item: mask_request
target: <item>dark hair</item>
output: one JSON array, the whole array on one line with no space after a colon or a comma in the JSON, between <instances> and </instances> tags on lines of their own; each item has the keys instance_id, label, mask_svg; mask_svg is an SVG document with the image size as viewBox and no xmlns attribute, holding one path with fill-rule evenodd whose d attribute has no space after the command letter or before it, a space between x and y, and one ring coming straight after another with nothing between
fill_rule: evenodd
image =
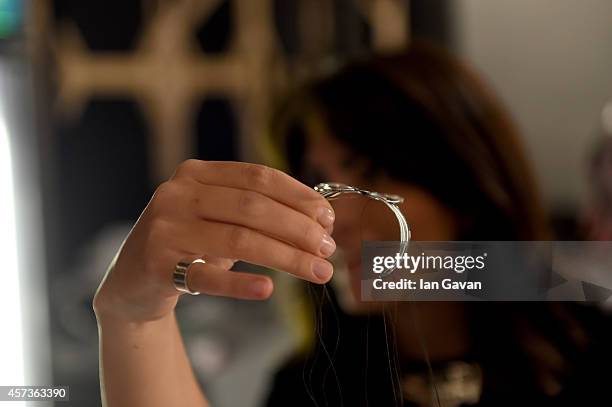
<instances>
[{"instance_id":1,"label":"dark hair","mask_svg":"<svg viewBox=\"0 0 612 407\"><path fill-rule=\"evenodd\" d=\"M320 115L333 136L370 164L370 174L383 173L394 179L421 186L468 223L461 237L466 240L539 240L548 238L545 219L533 177L522 150L514 124L502 105L470 69L448 53L430 44L415 41L406 51L397 54L376 56L346 65L333 74L305 85L281 105L275 117L273 131L289 158L290 171L297 175L302 171L301 154L308 140L304 130L305 117L314 112Z\"/></svg>"}]
</instances>

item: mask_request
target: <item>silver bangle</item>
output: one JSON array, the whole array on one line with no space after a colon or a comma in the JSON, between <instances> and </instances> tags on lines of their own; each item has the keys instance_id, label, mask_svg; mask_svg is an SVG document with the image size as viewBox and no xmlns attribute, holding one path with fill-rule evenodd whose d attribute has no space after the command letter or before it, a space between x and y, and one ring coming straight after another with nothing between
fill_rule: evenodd
<instances>
[{"instance_id":1,"label":"silver bangle","mask_svg":"<svg viewBox=\"0 0 612 407\"><path fill-rule=\"evenodd\" d=\"M344 184L330 182L318 183L313 189L318 192L328 200L334 200L345 194L357 194L384 203L394 214L398 221L400 229L400 257L406 252L411 236L411 230L404 216L398 205L403 202L404 198L398 195L375 192ZM379 276L387 276L393 272L397 267L393 267L382 272Z\"/></svg>"}]
</instances>

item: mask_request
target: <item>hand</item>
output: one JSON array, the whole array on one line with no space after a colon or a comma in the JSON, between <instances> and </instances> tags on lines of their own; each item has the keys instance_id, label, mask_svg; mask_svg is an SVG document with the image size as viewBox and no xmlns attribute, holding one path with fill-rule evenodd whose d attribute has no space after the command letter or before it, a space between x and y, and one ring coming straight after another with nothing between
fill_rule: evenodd
<instances>
[{"instance_id":1,"label":"hand","mask_svg":"<svg viewBox=\"0 0 612 407\"><path fill-rule=\"evenodd\" d=\"M297 277L316 283L326 283L333 273L332 265L326 260L335 250L335 244L330 235L334 219L334 213L329 203L312 189L280 171L265 166L248 163L188 160L181 164L170 179L159 186L127 237L98 289L94 301L94 308L98 317L107 315L133 321L144 321L160 319L172 312L180 294L173 285L172 276L176 263L183 258L202 256L206 262L193 264L189 270L187 283L191 290L207 294L245 299L267 299L273 291L273 282L268 276L229 271L235 261L240 260L287 272Z\"/></svg>"}]
</instances>

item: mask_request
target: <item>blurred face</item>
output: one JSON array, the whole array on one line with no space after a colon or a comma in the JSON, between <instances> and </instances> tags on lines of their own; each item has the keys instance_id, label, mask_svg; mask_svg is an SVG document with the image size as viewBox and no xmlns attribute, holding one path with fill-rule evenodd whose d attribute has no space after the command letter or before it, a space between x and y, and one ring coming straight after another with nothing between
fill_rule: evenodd
<instances>
[{"instance_id":1,"label":"blurred face","mask_svg":"<svg viewBox=\"0 0 612 407\"><path fill-rule=\"evenodd\" d=\"M401 208L411 228L412 240L453 240L457 234L456 219L450 211L426 191L421 188L393 180L383 176L369 177L364 172L366 165L365 159L359 159L345 146L331 135L319 120L313 119L308 125L309 145L306 157L308 164L326 181L343 183L382 193L391 193L405 197ZM336 263L347 267L336 267L334 283L340 283L341 287L339 295L344 306L348 307L355 311L371 308L374 304L360 303L360 260L361 241L366 240L399 240L399 226L393 213L382 203L354 195L349 195L332 201L336 216L333 235L339 249ZM344 276L343 269L349 272Z\"/></svg>"}]
</instances>

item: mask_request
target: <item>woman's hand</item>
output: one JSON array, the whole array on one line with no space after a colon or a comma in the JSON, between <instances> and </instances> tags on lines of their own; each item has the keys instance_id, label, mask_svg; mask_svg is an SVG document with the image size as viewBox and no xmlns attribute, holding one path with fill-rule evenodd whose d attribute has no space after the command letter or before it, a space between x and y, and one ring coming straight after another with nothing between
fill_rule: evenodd
<instances>
[{"instance_id":1,"label":"woman's hand","mask_svg":"<svg viewBox=\"0 0 612 407\"><path fill-rule=\"evenodd\" d=\"M150 321L160 319L172 312L180 294L173 285L172 276L176 263L183 258L204 257L206 264L196 263L191 266L187 283L191 290L208 294L246 299L266 299L272 294L273 282L268 276L229 271L235 261L240 260L284 271L303 279L317 283L325 283L332 277L333 267L326 259L335 251L335 244L330 235L334 217L330 204L315 191L280 171L260 165L236 162L188 160L180 165L171 179L161 184L129 234L99 287L94 300L94 308L98 317L109 315L130 321Z\"/></svg>"}]
</instances>

